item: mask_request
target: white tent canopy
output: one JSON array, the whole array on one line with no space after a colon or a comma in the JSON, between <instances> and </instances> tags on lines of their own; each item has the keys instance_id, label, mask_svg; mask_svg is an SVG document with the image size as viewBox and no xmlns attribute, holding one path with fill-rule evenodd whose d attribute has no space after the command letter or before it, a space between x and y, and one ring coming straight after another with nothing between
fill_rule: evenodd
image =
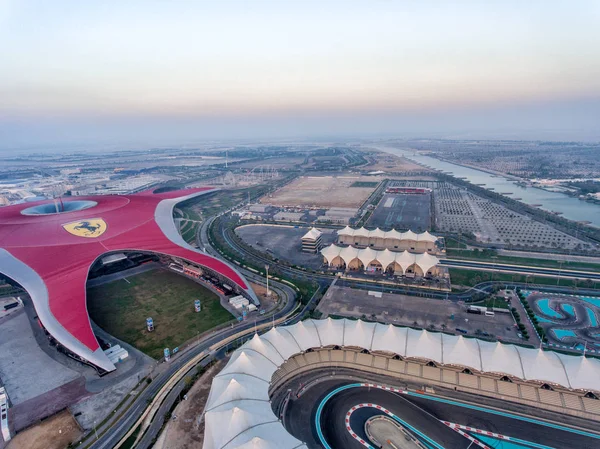
<instances>
[{"instance_id":1,"label":"white tent canopy","mask_svg":"<svg viewBox=\"0 0 600 449\"><path fill-rule=\"evenodd\" d=\"M391 265L396 263L401 267L403 272L406 272L411 266L416 265L425 273L439 264L439 259L435 256L428 253L419 254L411 253L407 251L399 252L394 252L387 249L378 251L371 248L359 249L351 246L343 247L332 244L321 250L321 254L330 266L339 256L347 266L355 259L359 259L365 268L373 261L378 262L384 271Z\"/></svg>"},{"instance_id":2,"label":"white tent canopy","mask_svg":"<svg viewBox=\"0 0 600 449\"><path fill-rule=\"evenodd\" d=\"M345 236L352 237L356 236L360 237L392 239L401 240L411 240L416 242L420 241L435 242L439 239L427 231L421 233L416 233L410 230L405 232L400 232L395 230L387 231L387 232L377 228L373 230L368 230L363 227L354 229L348 226L345 227L345 228L337 232L338 236Z\"/></svg>"},{"instance_id":3,"label":"white tent canopy","mask_svg":"<svg viewBox=\"0 0 600 449\"><path fill-rule=\"evenodd\" d=\"M600 360L560 354L554 352L489 342L422 330L345 319L339 320L327 319L323 320L307 320L288 326L275 328L260 336L256 335L234 353L226 367L213 379L211 391L205 409L205 434L204 449L244 448L249 449L284 449L307 448L304 444L289 434L274 414L269 403L268 389L274 372L289 358L308 349L334 346L363 348L370 351L397 354L405 358L432 361L439 365L455 365L481 372L512 376L521 379L554 384L573 389L599 391Z\"/></svg>"},{"instance_id":4,"label":"white tent canopy","mask_svg":"<svg viewBox=\"0 0 600 449\"><path fill-rule=\"evenodd\" d=\"M316 228L312 227L301 239L304 240L317 240L322 234L322 232Z\"/></svg>"}]
</instances>

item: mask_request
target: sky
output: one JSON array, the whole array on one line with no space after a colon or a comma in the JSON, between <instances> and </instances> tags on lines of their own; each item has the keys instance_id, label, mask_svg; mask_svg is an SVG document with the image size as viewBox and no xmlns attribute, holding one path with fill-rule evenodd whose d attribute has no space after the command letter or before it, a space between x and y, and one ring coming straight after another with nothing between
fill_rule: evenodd
<instances>
[{"instance_id":1,"label":"sky","mask_svg":"<svg viewBox=\"0 0 600 449\"><path fill-rule=\"evenodd\" d=\"M580 0L573 2L546 0L515 1L305 0L273 0L165 1L143 0L89 2L30 0L0 0L0 148L104 144L165 144L208 139L227 139L334 136L361 137L427 135L449 137L512 137L600 140L600 1Z\"/></svg>"}]
</instances>

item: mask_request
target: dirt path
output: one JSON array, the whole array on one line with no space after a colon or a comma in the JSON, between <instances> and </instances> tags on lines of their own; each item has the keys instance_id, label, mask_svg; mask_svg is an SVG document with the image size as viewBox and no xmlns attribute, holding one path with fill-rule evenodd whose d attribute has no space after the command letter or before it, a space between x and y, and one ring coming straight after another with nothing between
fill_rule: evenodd
<instances>
[{"instance_id":1,"label":"dirt path","mask_svg":"<svg viewBox=\"0 0 600 449\"><path fill-rule=\"evenodd\" d=\"M65 449L70 443L79 439L82 433L73 416L67 411L63 411L42 422L39 424L17 434L8 444L7 449Z\"/></svg>"},{"instance_id":2,"label":"dirt path","mask_svg":"<svg viewBox=\"0 0 600 449\"><path fill-rule=\"evenodd\" d=\"M153 449L195 449L201 447L203 443L204 433L204 422L201 416L210 391L212 380L225 366L226 361L220 361L207 370L195 383L191 389L187 394L187 400L182 401L175 409L173 413L177 418L175 420L171 419L161 433Z\"/></svg>"}]
</instances>

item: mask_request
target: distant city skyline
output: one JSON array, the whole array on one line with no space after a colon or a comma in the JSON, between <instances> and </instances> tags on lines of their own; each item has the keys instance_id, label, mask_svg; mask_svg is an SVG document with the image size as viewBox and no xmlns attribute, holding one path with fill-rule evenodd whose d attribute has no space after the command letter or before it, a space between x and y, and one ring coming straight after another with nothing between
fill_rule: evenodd
<instances>
[{"instance_id":1,"label":"distant city skyline","mask_svg":"<svg viewBox=\"0 0 600 449\"><path fill-rule=\"evenodd\" d=\"M287 2L270 1L172 2L145 1L86 3L0 0L0 44L3 48L0 75L0 149L58 145L123 144L172 144L203 139L349 137L392 135L487 138L600 140L600 2L590 0L572 3L555 1L455 2L431 1L417 2L352 0Z\"/></svg>"}]
</instances>

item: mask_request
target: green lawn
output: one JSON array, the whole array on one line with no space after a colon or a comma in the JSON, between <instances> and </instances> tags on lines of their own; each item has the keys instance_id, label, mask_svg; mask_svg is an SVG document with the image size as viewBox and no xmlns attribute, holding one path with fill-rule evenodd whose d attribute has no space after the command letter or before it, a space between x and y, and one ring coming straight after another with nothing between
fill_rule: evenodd
<instances>
[{"instance_id":1,"label":"green lawn","mask_svg":"<svg viewBox=\"0 0 600 449\"><path fill-rule=\"evenodd\" d=\"M493 255L493 252L489 250L480 251L476 250L464 250L453 248L447 248L447 257L452 258L483 261L492 263L496 262L506 264L522 265L552 268L557 268L595 272L600 272L600 264L596 264L581 262L570 262L566 261L561 263L551 259L552 255L548 255L549 259L529 258L517 257L511 256Z\"/></svg>"},{"instance_id":2,"label":"green lawn","mask_svg":"<svg viewBox=\"0 0 600 449\"><path fill-rule=\"evenodd\" d=\"M373 188L378 186L379 182L377 182L361 181L357 181L350 185L350 187L369 188Z\"/></svg>"},{"instance_id":3,"label":"green lawn","mask_svg":"<svg viewBox=\"0 0 600 449\"><path fill-rule=\"evenodd\" d=\"M190 279L169 271L157 269L126 278L130 283L120 280L89 289L87 293L87 305L91 318L101 327L112 335L134 346L154 358L161 358L164 347L175 348L193 337L233 318L229 312L221 307L217 295ZM155 330L149 334L146 329L146 317L153 317ZM201 299L202 311L195 314L193 304L195 299Z\"/></svg>"},{"instance_id":4,"label":"green lawn","mask_svg":"<svg viewBox=\"0 0 600 449\"><path fill-rule=\"evenodd\" d=\"M494 281L510 283L513 282L557 286L557 279L553 277L535 276L529 276L518 274L492 272L472 270L457 268L449 268L449 273L453 287L458 286L472 287L482 282L490 281ZM596 283L585 280L560 279L558 285L566 287L596 288L600 287L600 283Z\"/></svg>"}]
</instances>

